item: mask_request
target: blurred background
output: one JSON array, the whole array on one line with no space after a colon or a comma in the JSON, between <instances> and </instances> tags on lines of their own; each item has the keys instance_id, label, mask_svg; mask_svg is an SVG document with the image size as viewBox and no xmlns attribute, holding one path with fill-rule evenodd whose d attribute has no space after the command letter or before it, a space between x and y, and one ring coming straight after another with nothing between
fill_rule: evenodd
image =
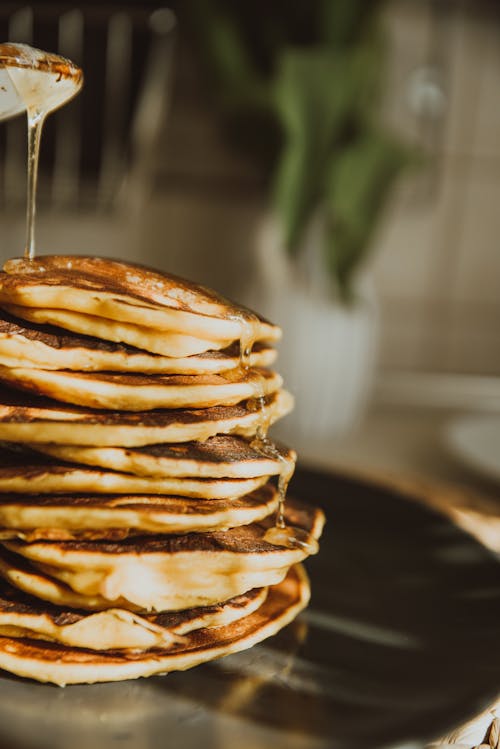
<instances>
[{"instance_id":1,"label":"blurred background","mask_svg":"<svg viewBox=\"0 0 500 749\"><path fill-rule=\"evenodd\" d=\"M82 95L48 120L42 144L38 236L39 251L105 254L154 265L213 287L262 311L284 326L285 333L279 368L297 399L296 414L283 422L282 433L302 450L303 460L330 467L400 472L456 481L494 495L500 469L500 7L492 0L310 0L272 0L236 3L226 0L182 0L170 3L32 4L2 2L0 10L0 39L25 42L67 55L84 68L86 83ZM23 252L26 127L20 118L0 126L0 252L3 258Z\"/></svg>"}]
</instances>

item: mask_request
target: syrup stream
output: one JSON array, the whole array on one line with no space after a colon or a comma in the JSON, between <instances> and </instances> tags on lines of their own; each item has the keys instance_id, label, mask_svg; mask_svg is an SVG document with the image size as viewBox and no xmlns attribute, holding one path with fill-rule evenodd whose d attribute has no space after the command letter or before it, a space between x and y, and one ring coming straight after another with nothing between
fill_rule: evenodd
<instances>
[{"instance_id":1,"label":"syrup stream","mask_svg":"<svg viewBox=\"0 0 500 749\"><path fill-rule=\"evenodd\" d=\"M46 114L32 114L28 108L28 166L27 189L26 224L26 242L24 254L25 259L32 261L35 259L35 226L36 204L36 195L41 134Z\"/></svg>"},{"instance_id":2,"label":"syrup stream","mask_svg":"<svg viewBox=\"0 0 500 749\"><path fill-rule=\"evenodd\" d=\"M266 409L264 386L264 379L261 375L257 381L257 386L260 391L255 398L249 402L248 407L253 408L254 403L260 415L256 435L249 445L263 455L281 462L281 469L278 480L279 503L274 526L270 527L264 535L264 540L271 544L292 549L301 549L312 555L318 551L318 544L307 532L300 528L287 525L285 517L285 506L288 487L295 470L295 460L282 453L278 447L268 436L271 415ZM239 370L248 373L250 369L250 358L253 347L258 335L259 319L251 312L243 309L231 317L241 323Z\"/></svg>"}]
</instances>

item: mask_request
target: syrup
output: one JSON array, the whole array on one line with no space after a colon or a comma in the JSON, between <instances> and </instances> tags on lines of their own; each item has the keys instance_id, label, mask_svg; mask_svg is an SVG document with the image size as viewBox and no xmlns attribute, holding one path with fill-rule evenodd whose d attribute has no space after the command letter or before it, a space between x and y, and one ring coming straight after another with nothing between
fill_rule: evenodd
<instances>
[{"instance_id":1,"label":"syrup","mask_svg":"<svg viewBox=\"0 0 500 749\"><path fill-rule=\"evenodd\" d=\"M279 503L274 526L268 529L264 535L264 540L274 545L281 546L292 549L301 549L312 555L318 551L318 544L309 534L302 529L286 525L285 508L287 489L295 470L295 458L291 458L282 452L278 447L268 436L271 417L270 409L266 409L264 379L261 375L257 380L257 389L261 391L247 402L247 409L259 411L260 415L255 437L250 443L252 447L263 455L281 461L281 467L278 482ZM258 335L259 320L255 314L244 308L231 314L231 318L239 322L241 326L239 366L235 372L248 373L250 368L250 359L253 347ZM258 370L253 370L256 375Z\"/></svg>"},{"instance_id":2,"label":"syrup","mask_svg":"<svg viewBox=\"0 0 500 749\"><path fill-rule=\"evenodd\" d=\"M83 72L70 61L57 55L47 53L23 44L0 43L0 119L26 111L28 126L28 160L27 205L26 213L27 219L25 258L32 261L35 256L35 202L41 133L46 116L75 96L79 91L83 83Z\"/></svg>"},{"instance_id":3,"label":"syrup","mask_svg":"<svg viewBox=\"0 0 500 749\"><path fill-rule=\"evenodd\" d=\"M253 346L258 336L259 322L258 318L252 311L241 308L233 311L229 316L229 318L239 323L241 327L240 341L239 362L238 368L243 372L247 372L250 367L250 360Z\"/></svg>"},{"instance_id":4,"label":"syrup","mask_svg":"<svg viewBox=\"0 0 500 749\"><path fill-rule=\"evenodd\" d=\"M274 526L268 529L264 535L264 540L271 544L292 549L300 549L310 554L316 554L319 547L317 541L301 528L287 525L285 518L285 506L288 487L295 471L295 458L284 454L273 441L266 434L259 426L255 437L251 443L252 447L267 456L279 460L281 464L281 469L278 481L279 505Z\"/></svg>"},{"instance_id":5,"label":"syrup","mask_svg":"<svg viewBox=\"0 0 500 749\"><path fill-rule=\"evenodd\" d=\"M256 315L248 310L233 308L231 312L227 315L228 319L235 321L240 325L241 330L239 342L239 359L238 364L234 369L223 372L223 377L231 382L240 381L246 378L250 371L250 363L253 346L257 338L259 321Z\"/></svg>"},{"instance_id":6,"label":"syrup","mask_svg":"<svg viewBox=\"0 0 500 749\"><path fill-rule=\"evenodd\" d=\"M252 324L247 313L246 312L242 322L242 334L240 340L240 360L239 364L241 369L248 370L250 366L250 360L253 347L257 337L257 332L255 324ZM251 317L255 317L255 321L257 320L256 315Z\"/></svg>"}]
</instances>

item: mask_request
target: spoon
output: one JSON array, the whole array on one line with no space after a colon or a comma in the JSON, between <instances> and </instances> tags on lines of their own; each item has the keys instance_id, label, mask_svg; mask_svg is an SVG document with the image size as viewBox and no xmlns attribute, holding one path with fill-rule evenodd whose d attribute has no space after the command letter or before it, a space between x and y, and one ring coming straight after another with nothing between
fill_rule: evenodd
<instances>
[{"instance_id":1,"label":"spoon","mask_svg":"<svg viewBox=\"0 0 500 749\"><path fill-rule=\"evenodd\" d=\"M28 169L27 192L27 229L25 257L32 261L35 256L35 202L40 141L43 124L47 115L74 97L81 89L83 82L83 74L81 69L63 57L36 49L24 44L10 43L1 43L0 48L0 120L10 118L26 110L28 125Z\"/></svg>"}]
</instances>

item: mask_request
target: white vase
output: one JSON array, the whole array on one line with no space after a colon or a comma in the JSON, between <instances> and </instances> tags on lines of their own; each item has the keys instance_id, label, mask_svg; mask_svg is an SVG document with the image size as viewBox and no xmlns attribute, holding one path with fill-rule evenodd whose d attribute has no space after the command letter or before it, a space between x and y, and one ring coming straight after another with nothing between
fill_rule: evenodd
<instances>
[{"instance_id":1,"label":"white vase","mask_svg":"<svg viewBox=\"0 0 500 749\"><path fill-rule=\"evenodd\" d=\"M285 378L285 387L295 395L296 404L293 412L273 428L273 435L299 447L310 446L315 441L324 441L350 429L361 417L369 396L374 376L377 344L378 321L374 293L366 277L357 279L355 291L356 301L349 306L336 301L329 274L322 261L321 246L322 223L317 219L311 226L297 261L291 259L284 249L276 222L267 218L259 229L256 244L256 273L248 287L247 304L283 327L283 339L279 346L279 356L276 368Z\"/></svg>"}]
</instances>

